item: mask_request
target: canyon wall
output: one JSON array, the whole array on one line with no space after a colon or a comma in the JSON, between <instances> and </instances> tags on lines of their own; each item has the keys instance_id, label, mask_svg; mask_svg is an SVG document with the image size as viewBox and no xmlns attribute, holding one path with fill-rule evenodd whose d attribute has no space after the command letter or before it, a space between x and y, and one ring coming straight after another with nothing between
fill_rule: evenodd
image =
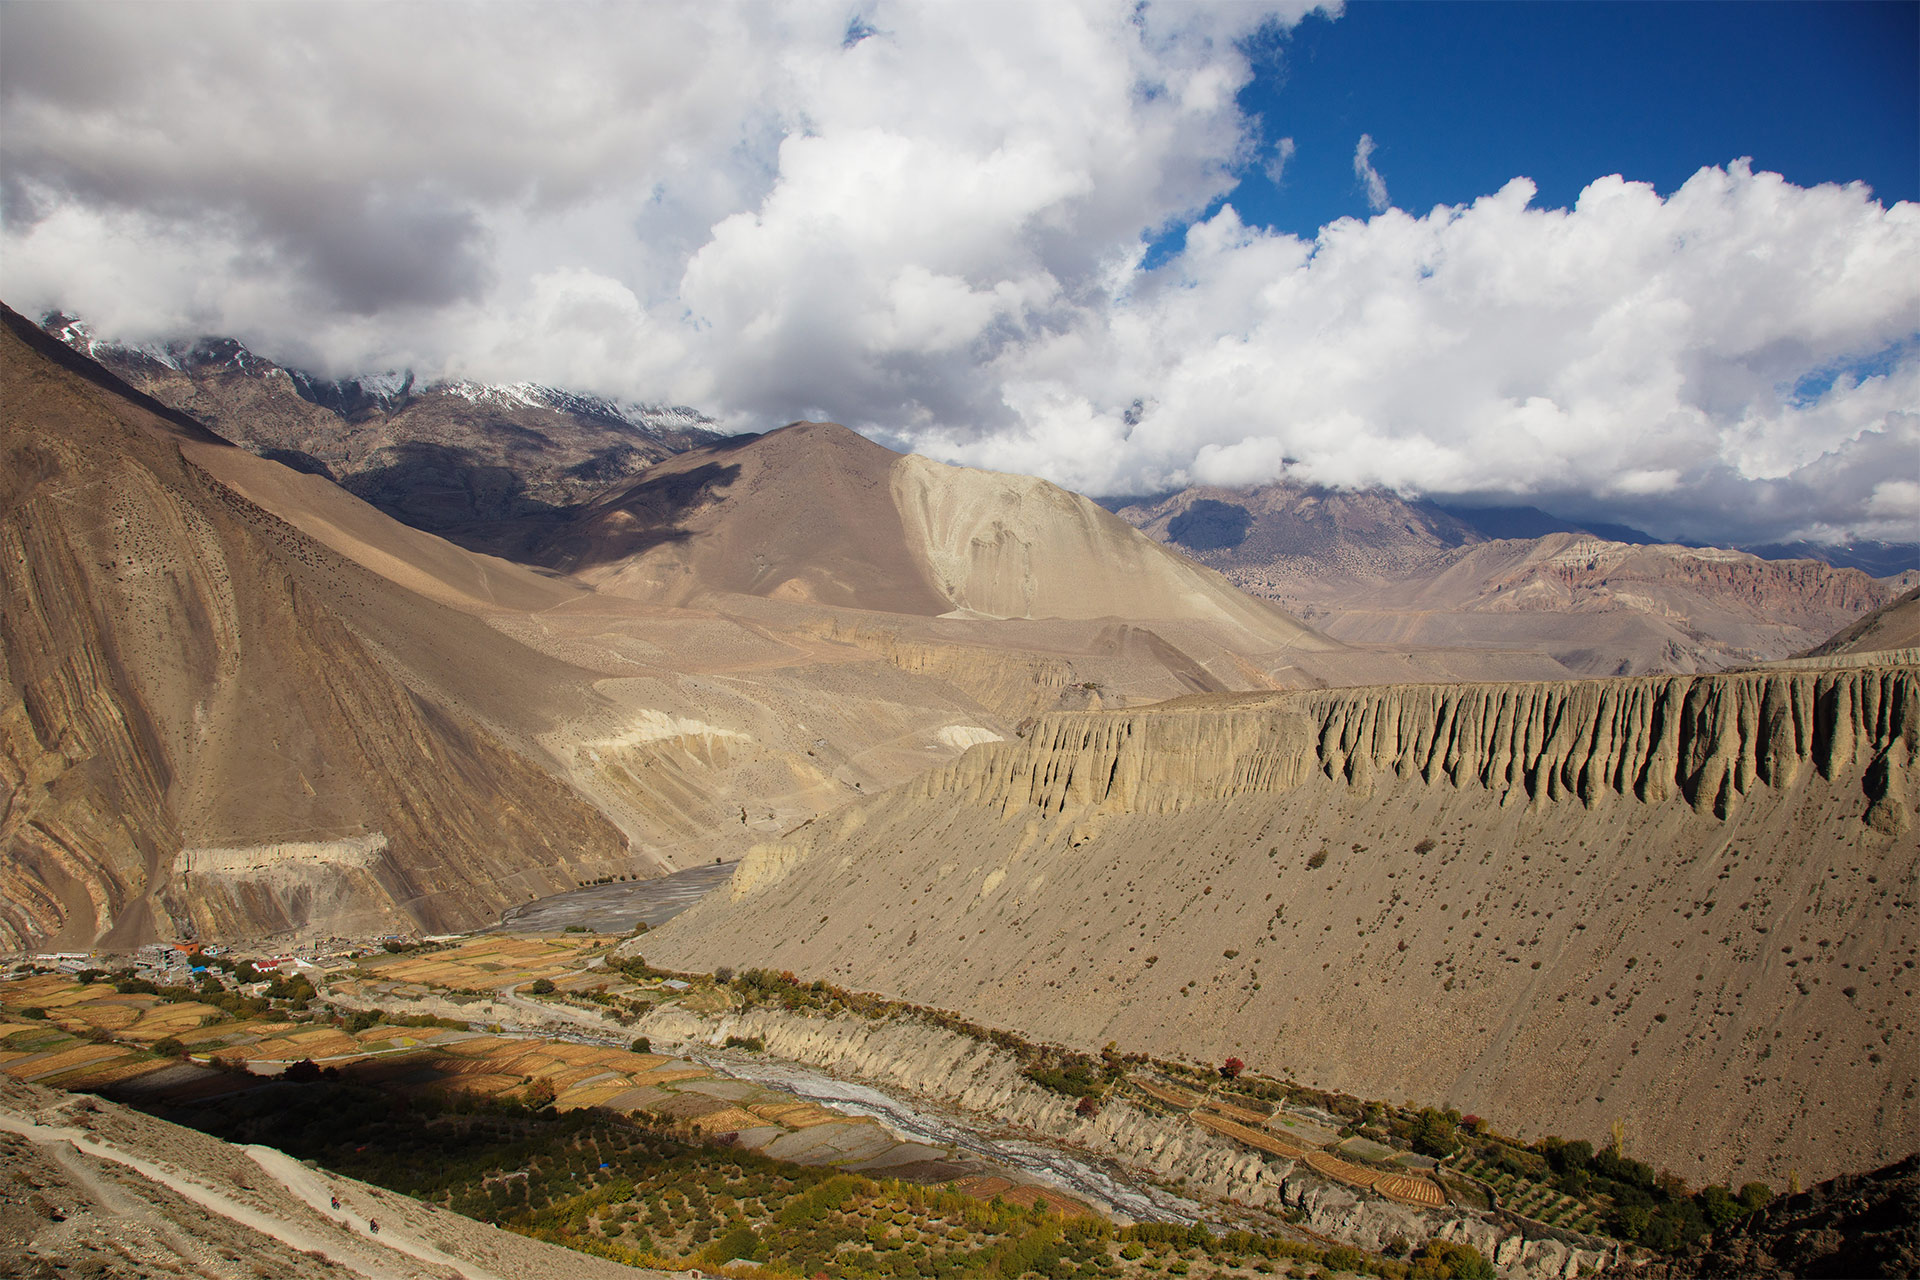
<instances>
[{"instance_id":1,"label":"canyon wall","mask_svg":"<svg viewBox=\"0 0 1920 1280\"><path fill-rule=\"evenodd\" d=\"M1915 1017L1920 845L1911 828L1920 672L1907 665L1550 684L1415 686L1186 699L1149 708L1043 715L1020 740L977 746L951 765L756 850L738 881L647 938L649 960L688 968L761 964L875 990L1088 1050L1104 1044L1206 1061L1238 1055L1258 1069L1365 1096L1457 1105L1508 1132L1602 1139L1624 1121L1629 1151L1692 1179L1816 1177L1920 1147L1920 1018Z\"/></svg>"}]
</instances>

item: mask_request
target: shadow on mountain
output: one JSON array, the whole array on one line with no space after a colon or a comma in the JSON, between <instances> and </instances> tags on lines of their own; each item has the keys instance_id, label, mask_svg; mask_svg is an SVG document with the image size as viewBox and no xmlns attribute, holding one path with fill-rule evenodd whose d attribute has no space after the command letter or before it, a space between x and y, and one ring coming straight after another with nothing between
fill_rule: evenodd
<instances>
[{"instance_id":1,"label":"shadow on mountain","mask_svg":"<svg viewBox=\"0 0 1920 1280\"><path fill-rule=\"evenodd\" d=\"M551 516L564 510L527 495L524 480L508 467L481 461L473 451L431 442L409 442L391 449L394 461L385 466L346 477L342 486L396 520L463 544L460 532L497 524ZM268 455L300 470L310 469L286 457Z\"/></svg>"},{"instance_id":2,"label":"shadow on mountain","mask_svg":"<svg viewBox=\"0 0 1920 1280\"><path fill-rule=\"evenodd\" d=\"M302 473L313 475L338 483L338 479L330 467L322 460L304 451L293 449L268 449L260 452L260 456Z\"/></svg>"},{"instance_id":3,"label":"shadow on mountain","mask_svg":"<svg viewBox=\"0 0 1920 1280\"><path fill-rule=\"evenodd\" d=\"M711 462L686 470L650 476L622 492L575 511L576 516L555 527L549 536L527 542L524 547L534 564L571 571L633 557L663 544L686 541L692 534L681 526L686 516L712 499L714 490L728 487L738 478L742 467ZM740 447L730 439L713 448ZM747 444L760 437L735 438Z\"/></svg>"},{"instance_id":4,"label":"shadow on mountain","mask_svg":"<svg viewBox=\"0 0 1920 1280\"><path fill-rule=\"evenodd\" d=\"M1231 548L1244 542L1253 517L1246 507L1211 499L1199 499L1170 521L1166 531L1170 539L1181 546L1196 550L1209 550Z\"/></svg>"}]
</instances>

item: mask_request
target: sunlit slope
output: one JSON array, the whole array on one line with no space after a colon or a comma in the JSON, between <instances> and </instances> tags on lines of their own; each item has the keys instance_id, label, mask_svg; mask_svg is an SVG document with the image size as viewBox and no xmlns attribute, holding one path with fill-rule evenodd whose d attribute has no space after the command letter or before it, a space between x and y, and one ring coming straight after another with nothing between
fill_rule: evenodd
<instances>
[{"instance_id":1,"label":"sunlit slope","mask_svg":"<svg viewBox=\"0 0 1920 1280\"><path fill-rule=\"evenodd\" d=\"M1386 688L1186 700L1153 708L1042 717L1023 740L978 747L953 765L755 852L734 885L645 940L649 961L684 967L768 965L950 1009L1049 1039L1251 1064L1359 1095L1451 1103L1510 1132L1602 1138L1622 1118L1633 1154L1697 1176L1809 1177L1898 1155L1920 1131L1920 1026L1912 1019L1920 925L1910 890L1920 872L1910 763L1920 731L1920 675L1913 667L1528 685Z\"/></svg>"},{"instance_id":2,"label":"sunlit slope","mask_svg":"<svg viewBox=\"0 0 1920 1280\"><path fill-rule=\"evenodd\" d=\"M506 904L573 884L626 853L617 832L561 784L504 749L471 721L415 693L382 666L327 603L299 584L297 564L329 553L181 457L183 447L215 451L227 447L183 418L167 417L9 312L0 343L3 372L0 639L8 681L0 711L0 782L5 788L0 934L9 942L127 943L191 929L206 935L300 927L455 927L484 922Z\"/></svg>"}]
</instances>

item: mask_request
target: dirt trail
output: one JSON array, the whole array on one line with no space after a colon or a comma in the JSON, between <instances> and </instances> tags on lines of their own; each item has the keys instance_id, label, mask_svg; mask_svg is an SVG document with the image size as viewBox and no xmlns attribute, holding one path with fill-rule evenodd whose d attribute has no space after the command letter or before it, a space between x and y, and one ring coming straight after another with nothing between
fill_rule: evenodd
<instances>
[{"instance_id":1,"label":"dirt trail","mask_svg":"<svg viewBox=\"0 0 1920 1280\"><path fill-rule=\"evenodd\" d=\"M40 1146L52 1146L59 1161L99 1194L101 1181L80 1170L83 1163L67 1153L80 1153L123 1166L170 1189L212 1213L269 1236L296 1249L313 1252L375 1280L409 1280L421 1274L417 1269L383 1265L377 1253L391 1250L398 1242L383 1242L387 1248L377 1251L343 1250L343 1231L334 1224L304 1223L264 1212L193 1178L187 1170L172 1162L148 1158L106 1142L96 1135L74 1127L41 1124L0 1113L0 1127L18 1134ZM480 1273L461 1272L478 1280L498 1280Z\"/></svg>"}]
</instances>

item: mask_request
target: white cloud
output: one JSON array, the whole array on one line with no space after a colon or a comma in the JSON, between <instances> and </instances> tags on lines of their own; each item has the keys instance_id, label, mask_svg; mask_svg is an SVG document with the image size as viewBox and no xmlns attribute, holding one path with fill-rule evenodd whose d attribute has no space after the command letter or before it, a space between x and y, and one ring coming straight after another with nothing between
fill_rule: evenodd
<instances>
[{"instance_id":1,"label":"white cloud","mask_svg":"<svg viewBox=\"0 0 1920 1280\"><path fill-rule=\"evenodd\" d=\"M1286 173L1290 139L1262 154L1233 101L1250 72L1237 40L1305 8L1067 0L1036 6L872 4L850 19L841 3L488 7L455 24L443 5L11 5L0 53L0 157L6 197L0 287L16 308L63 305L126 337L227 331L280 358L340 372L391 366L696 404L744 430L816 413L956 461L1040 474L1095 493L1270 479L1284 470L1322 483L1587 501L1662 532L1720 538L1803 529L1913 531L1920 376L1920 208L1881 208L1862 187L1799 188L1741 164L1705 169L1668 198L1617 177L1595 180L1571 210L1534 209L1529 181L1419 217L1390 208L1365 135L1353 161L1378 216L1331 223L1312 241L1244 226L1230 204L1188 229L1182 250L1147 272L1146 241L1229 194L1237 166Z\"/></svg>"},{"instance_id":2,"label":"white cloud","mask_svg":"<svg viewBox=\"0 0 1920 1280\"><path fill-rule=\"evenodd\" d=\"M1273 153L1266 163L1264 171L1266 177L1276 188L1283 185L1287 166L1292 160L1297 150L1295 139L1290 136L1282 137L1274 144Z\"/></svg>"},{"instance_id":3,"label":"white cloud","mask_svg":"<svg viewBox=\"0 0 1920 1280\"><path fill-rule=\"evenodd\" d=\"M1377 213L1385 210L1391 205L1385 181L1370 160L1377 147L1370 134L1363 133L1357 144L1352 163L1354 174L1364 190L1369 206Z\"/></svg>"}]
</instances>

